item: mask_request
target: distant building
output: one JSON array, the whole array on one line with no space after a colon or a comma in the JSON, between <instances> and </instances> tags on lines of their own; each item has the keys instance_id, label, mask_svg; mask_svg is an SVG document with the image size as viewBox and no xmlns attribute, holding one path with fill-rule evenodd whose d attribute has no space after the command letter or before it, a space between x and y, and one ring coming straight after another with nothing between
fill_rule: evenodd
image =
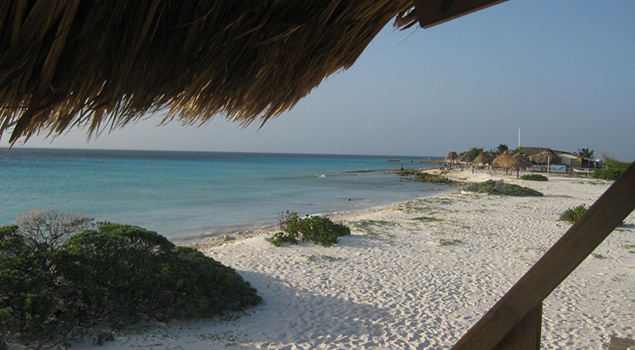
<instances>
[{"instance_id":1,"label":"distant building","mask_svg":"<svg viewBox=\"0 0 635 350\"><path fill-rule=\"evenodd\" d=\"M564 165L568 168L576 168L580 169L585 168L602 168L602 161L599 159L595 159L584 157L579 156L573 153L559 150L554 150L550 148L534 147L521 147L525 155L531 159L533 155L534 156L547 151L551 151L555 155L557 160L550 164L559 165Z\"/></svg>"},{"instance_id":2,"label":"distant building","mask_svg":"<svg viewBox=\"0 0 635 350\"><path fill-rule=\"evenodd\" d=\"M554 150L554 152L559 159L561 164L565 165L571 168L602 168L602 163L600 159L595 159L584 157L579 156L575 154L569 152L561 151Z\"/></svg>"}]
</instances>

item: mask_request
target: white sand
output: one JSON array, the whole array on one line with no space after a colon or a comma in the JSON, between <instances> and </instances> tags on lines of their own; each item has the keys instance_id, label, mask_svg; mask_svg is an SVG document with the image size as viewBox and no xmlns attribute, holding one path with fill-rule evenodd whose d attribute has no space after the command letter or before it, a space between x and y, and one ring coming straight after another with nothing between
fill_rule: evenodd
<instances>
[{"instance_id":1,"label":"white sand","mask_svg":"<svg viewBox=\"0 0 635 350\"><path fill-rule=\"evenodd\" d=\"M451 347L539 258L571 225L557 219L564 210L582 204L591 205L608 187L610 183L589 179L552 176L548 182L523 181L500 174L466 172L450 174L454 178L483 181L493 177L533 188L544 193L545 197L510 197L455 193L409 202L387 208L347 216L345 221L352 229L353 235L341 238L337 246L326 248L309 243L278 248L269 243L266 235L231 241L223 246L205 248L206 254L235 269L258 290L265 302L255 308L221 318L192 323L178 322L126 332L99 349L277 349L446 349ZM625 247L635 244L635 228L623 227L615 232L580 267L544 301L542 349L607 349L610 336L635 338L635 248ZM94 346L79 343L74 349L88 349ZM632 213L625 222L635 224Z\"/></svg>"}]
</instances>

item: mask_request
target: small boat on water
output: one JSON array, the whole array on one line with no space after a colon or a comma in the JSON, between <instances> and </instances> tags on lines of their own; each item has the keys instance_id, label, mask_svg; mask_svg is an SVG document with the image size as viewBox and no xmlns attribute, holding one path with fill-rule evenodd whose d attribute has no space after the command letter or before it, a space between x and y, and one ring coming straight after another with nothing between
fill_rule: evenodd
<instances>
[{"instance_id":1,"label":"small boat on water","mask_svg":"<svg viewBox=\"0 0 635 350\"><path fill-rule=\"evenodd\" d=\"M398 159L386 159L386 162L400 162L400 160Z\"/></svg>"}]
</instances>

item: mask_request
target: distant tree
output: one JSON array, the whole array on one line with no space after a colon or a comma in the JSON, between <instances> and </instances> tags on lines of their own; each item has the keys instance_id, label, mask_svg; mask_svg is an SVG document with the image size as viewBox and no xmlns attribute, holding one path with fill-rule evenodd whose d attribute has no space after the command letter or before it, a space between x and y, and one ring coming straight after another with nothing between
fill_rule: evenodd
<instances>
[{"instance_id":1,"label":"distant tree","mask_svg":"<svg viewBox=\"0 0 635 350\"><path fill-rule=\"evenodd\" d=\"M475 158L482 152L484 151L484 148L473 147L467 152L469 153Z\"/></svg>"},{"instance_id":2,"label":"distant tree","mask_svg":"<svg viewBox=\"0 0 635 350\"><path fill-rule=\"evenodd\" d=\"M590 158L594 158L594 150L590 150L587 148L582 148L575 152L574 153L574 154L581 157Z\"/></svg>"},{"instance_id":3,"label":"distant tree","mask_svg":"<svg viewBox=\"0 0 635 350\"><path fill-rule=\"evenodd\" d=\"M513 153L519 153L523 155L525 154L525 152L524 148L520 147L515 148L517 149L512 150Z\"/></svg>"},{"instance_id":4,"label":"distant tree","mask_svg":"<svg viewBox=\"0 0 635 350\"><path fill-rule=\"evenodd\" d=\"M505 151L507 151L509 149L507 145L505 144L499 144L498 148L497 146L497 152L495 153L501 154Z\"/></svg>"}]
</instances>

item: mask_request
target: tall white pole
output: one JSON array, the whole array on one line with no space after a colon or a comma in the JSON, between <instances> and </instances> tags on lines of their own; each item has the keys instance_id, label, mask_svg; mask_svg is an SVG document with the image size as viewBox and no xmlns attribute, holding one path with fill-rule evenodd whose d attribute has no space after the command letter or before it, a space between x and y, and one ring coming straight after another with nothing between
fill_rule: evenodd
<instances>
[{"instance_id":1,"label":"tall white pole","mask_svg":"<svg viewBox=\"0 0 635 350\"><path fill-rule=\"evenodd\" d=\"M518 147L520 147L521 141L520 143L521 135L521 129L519 129L518 138Z\"/></svg>"}]
</instances>

